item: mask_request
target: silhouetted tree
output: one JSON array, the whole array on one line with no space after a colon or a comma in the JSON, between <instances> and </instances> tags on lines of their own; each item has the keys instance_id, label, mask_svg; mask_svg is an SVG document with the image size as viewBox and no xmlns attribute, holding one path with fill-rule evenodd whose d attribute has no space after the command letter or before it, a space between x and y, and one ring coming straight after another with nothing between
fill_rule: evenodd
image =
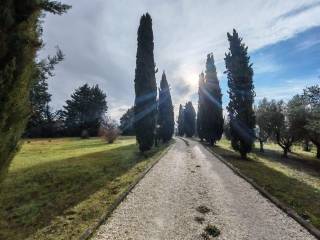
<instances>
[{"instance_id":1,"label":"silhouetted tree","mask_svg":"<svg viewBox=\"0 0 320 240\"><path fill-rule=\"evenodd\" d=\"M120 127L119 127L122 133L122 135L131 136L135 135L134 122L134 109L133 107L129 109L128 109L126 113L120 118Z\"/></svg>"},{"instance_id":2,"label":"silhouetted tree","mask_svg":"<svg viewBox=\"0 0 320 240\"><path fill-rule=\"evenodd\" d=\"M157 103L156 99L157 95L157 91L155 75L155 67L153 51L154 49L152 25L152 21L151 16L147 13L141 17L138 32L138 45L136 58L135 83L135 92L136 96L135 101L135 124L136 138L141 152L150 150L154 143L157 108Z\"/></svg>"},{"instance_id":3,"label":"silhouetted tree","mask_svg":"<svg viewBox=\"0 0 320 240\"><path fill-rule=\"evenodd\" d=\"M232 146L235 150L240 152L242 158L246 158L247 153L251 152L255 137L254 131L255 125L255 118L253 108L254 97L255 95L252 77L253 77L253 73L252 64L249 63L250 59L247 53L248 49L242 41L237 32L234 29L232 35L228 33L228 39L230 44L229 51L225 56L226 70L228 80L229 94L230 101L227 108L229 113L230 124L231 142Z\"/></svg>"},{"instance_id":4,"label":"silhouetted tree","mask_svg":"<svg viewBox=\"0 0 320 240\"><path fill-rule=\"evenodd\" d=\"M187 102L185 106L184 113L184 122L183 120L184 131L187 137L193 137L195 133L196 121L196 113L194 108L192 104L192 102Z\"/></svg>"},{"instance_id":5,"label":"silhouetted tree","mask_svg":"<svg viewBox=\"0 0 320 240\"><path fill-rule=\"evenodd\" d=\"M170 90L166 77L165 72L163 72L162 77L160 84L159 95L158 117L158 123L160 127L159 132L160 137L164 143L168 141L172 138L174 131L174 111L171 97Z\"/></svg>"},{"instance_id":6,"label":"silhouetted tree","mask_svg":"<svg viewBox=\"0 0 320 240\"><path fill-rule=\"evenodd\" d=\"M202 72L199 76L199 83L198 96L199 98L198 103L197 122L197 129L198 137L199 137L202 142L205 136L204 129L204 115L205 107L204 98L205 78L203 73Z\"/></svg>"},{"instance_id":7,"label":"silhouetted tree","mask_svg":"<svg viewBox=\"0 0 320 240\"><path fill-rule=\"evenodd\" d=\"M179 136L183 136L185 134L184 127L184 110L182 105L180 103L179 109L178 124L178 134Z\"/></svg>"},{"instance_id":8,"label":"silhouetted tree","mask_svg":"<svg viewBox=\"0 0 320 240\"><path fill-rule=\"evenodd\" d=\"M30 93L31 111L31 115L28 121L24 136L29 137L53 137L55 134L55 120L54 122L55 114L51 110L49 104L51 100L51 95L48 91L48 85L47 81L49 77L53 77L55 73L53 73L55 66L64 59L64 55L60 49L58 49L57 54L53 57L48 56L48 59L42 60L37 64L37 68L35 72L35 81L32 88Z\"/></svg>"},{"instance_id":9,"label":"silhouetted tree","mask_svg":"<svg viewBox=\"0 0 320 240\"><path fill-rule=\"evenodd\" d=\"M107 110L106 94L100 89L98 85L91 87L87 84L86 84L75 90L75 92L71 95L71 99L66 101L66 106L64 106L65 125L67 134L71 136L80 136L89 134L89 136L95 136L98 134L98 130Z\"/></svg>"},{"instance_id":10,"label":"silhouetted tree","mask_svg":"<svg viewBox=\"0 0 320 240\"><path fill-rule=\"evenodd\" d=\"M66 12L70 7L57 1L41 0L15 1L13 0L2 0L0 4L0 24L1 28L0 33L0 140L0 181L2 180L18 147L18 143L27 123L30 111L29 93L34 83L34 75L37 68L35 59L37 51L43 46L41 39L42 30L40 17L43 16L42 12L50 12L56 14L61 14Z\"/></svg>"},{"instance_id":11,"label":"silhouetted tree","mask_svg":"<svg viewBox=\"0 0 320 240\"><path fill-rule=\"evenodd\" d=\"M203 96L204 102L203 125L202 130L206 140L213 146L217 141L221 139L223 131L223 119L222 100L222 96L218 78L214 61L213 55L212 53L207 55L205 80L205 83L203 91L204 97Z\"/></svg>"}]
</instances>

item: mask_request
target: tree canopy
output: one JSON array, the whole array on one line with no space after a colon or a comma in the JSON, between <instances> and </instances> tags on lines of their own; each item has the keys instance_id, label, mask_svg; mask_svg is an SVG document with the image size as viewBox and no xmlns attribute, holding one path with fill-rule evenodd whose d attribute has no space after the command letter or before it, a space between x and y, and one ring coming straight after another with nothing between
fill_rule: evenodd
<instances>
[{"instance_id":1,"label":"tree canopy","mask_svg":"<svg viewBox=\"0 0 320 240\"><path fill-rule=\"evenodd\" d=\"M64 107L64 112L66 132L69 136L81 136L83 131L87 131L90 136L96 136L101 123L105 116L107 109L106 94L96 85L91 87L87 84L84 85L75 90L70 99L66 101L66 105Z\"/></svg>"}]
</instances>

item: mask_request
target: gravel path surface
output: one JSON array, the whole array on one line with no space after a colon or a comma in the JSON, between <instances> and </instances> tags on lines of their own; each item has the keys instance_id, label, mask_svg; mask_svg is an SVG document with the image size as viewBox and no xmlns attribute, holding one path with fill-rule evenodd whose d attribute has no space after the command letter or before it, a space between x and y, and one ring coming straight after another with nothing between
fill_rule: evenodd
<instances>
[{"instance_id":1,"label":"gravel path surface","mask_svg":"<svg viewBox=\"0 0 320 240\"><path fill-rule=\"evenodd\" d=\"M176 143L154 168L148 173L119 206L105 224L100 227L93 239L98 240L143 240L160 240L205 239L201 235L208 224L216 225L222 233L215 239L236 240L258 240L262 239L271 240L312 240L316 240L305 229L257 192L251 185L235 174L197 142L189 141L189 146L181 140L176 138ZM211 210L206 213L201 213L196 209L200 206L205 206ZM204 218L204 222L200 224L201 219Z\"/></svg>"}]
</instances>

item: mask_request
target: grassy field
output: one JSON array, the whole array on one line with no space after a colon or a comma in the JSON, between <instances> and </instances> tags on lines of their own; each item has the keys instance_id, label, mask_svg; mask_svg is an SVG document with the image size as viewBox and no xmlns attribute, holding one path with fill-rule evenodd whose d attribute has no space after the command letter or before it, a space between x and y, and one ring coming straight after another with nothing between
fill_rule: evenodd
<instances>
[{"instance_id":1,"label":"grassy field","mask_svg":"<svg viewBox=\"0 0 320 240\"><path fill-rule=\"evenodd\" d=\"M309 221L315 226L320 229L320 161L314 158L315 152L308 153L303 152L300 146L293 147L293 153L289 154L289 158L285 159L281 157L281 148L274 144L267 144L265 147L265 153L260 153L259 149L255 148L253 153L249 154L249 160L244 160L240 159L239 154L234 152L231 148L230 144L227 140L223 139L212 149L217 153L223 157L237 168L244 174L250 178L280 200L290 206L297 211L300 216Z\"/></svg>"},{"instance_id":2,"label":"grassy field","mask_svg":"<svg viewBox=\"0 0 320 240\"><path fill-rule=\"evenodd\" d=\"M87 228L96 222L114 201L141 173L151 162L156 160L168 145L155 148L148 153L148 157L143 157L139 152L134 138L121 138L113 144L107 144L99 138L86 140L74 139L35 140L25 141L20 152L15 158L10 168L8 176L1 186L0 207L0 240L49 239L55 240L77 239L83 232Z\"/></svg>"}]
</instances>

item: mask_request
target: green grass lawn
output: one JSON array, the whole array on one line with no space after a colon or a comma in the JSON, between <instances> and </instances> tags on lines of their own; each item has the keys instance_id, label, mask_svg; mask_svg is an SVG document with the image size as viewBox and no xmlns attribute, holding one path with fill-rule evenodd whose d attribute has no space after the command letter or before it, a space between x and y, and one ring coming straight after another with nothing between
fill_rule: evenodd
<instances>
[{"instance_id":1,"label":"green grass lawn","mask_svg":"<svg viewBox=\"0 0 320 240\"><path fill-rule=\"evenodd\" d=\"M83 140L73 138L36 140L25 141L20 152L16 156L9 170L9 174L1 186L0 207L0 240L39 239L64 239L78 239L85 229L96 223L106 210L115 200L149 165L158 158L168 145L161 146L150 151L148 157L144 157L139 153L134 137L122 137L113 144L108 144L99 138Z\"/></svg>"},{"instance_id":2,"label":"green grass lawn","mask_svg":"<svg viewBox=\"0 0 320 240\"><path fill-rule=\"evenodd\" d=\"M314 153L309 153L303 152L300 146L293 147L293 153L289 154L289 158L285 159L281 157L281 148L274 144L266 144L265 149L265 153L260 153L256 147L250 155L248 160L243 160L231 149L229 141L222 139L213 150L223 157L243 173L265 189L274 196L297 211L299 215L312 223L316 227L320 229L320 161L314 158Z\"/></svg>"}]
</instances>

